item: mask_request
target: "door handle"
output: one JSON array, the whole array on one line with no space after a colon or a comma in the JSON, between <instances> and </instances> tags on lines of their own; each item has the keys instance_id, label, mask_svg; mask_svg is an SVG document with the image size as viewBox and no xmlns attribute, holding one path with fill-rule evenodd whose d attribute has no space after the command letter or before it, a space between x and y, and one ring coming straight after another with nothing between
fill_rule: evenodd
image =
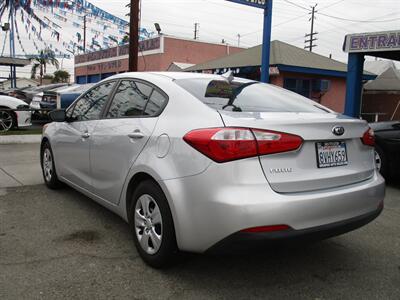
<instances>
[{"instance_id":1,"label":"door handle","mask_svg":"<svg viewBox=\"0 0 400 300\"><path fill-rule=\"evenodd\" d=\"M90 134L87 132L85 132L80 136L85 139L90 137Z\"/></svg>"},{"instance_id":2,"label":"door handle","mask_svg":"<svg viewBox=\"0 0 400 300\"><path fill-rule=\"evenodd\" d=\"M140 130L136 130L133 132L128 134L128 137L134 139L140 139L144 137L144 135L141 131L140 133Z\"/></svg>"}]
</instances>

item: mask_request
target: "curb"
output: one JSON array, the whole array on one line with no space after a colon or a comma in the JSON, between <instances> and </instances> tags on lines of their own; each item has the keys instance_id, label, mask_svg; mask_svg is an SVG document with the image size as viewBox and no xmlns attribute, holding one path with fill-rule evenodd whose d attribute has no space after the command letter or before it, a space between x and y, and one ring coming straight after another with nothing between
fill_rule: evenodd
<instances>
[{"instance_id":1,"label":"curb","mask_svg":"<svg viewBox=\"0 0 400 300\"><path fill-rule=\"evenodd\" d=\"M0 136L0 144L29 144L40 143L41 141L42 136L40 135L7 135L3 136Z\"/></svg>"}]
</instances>

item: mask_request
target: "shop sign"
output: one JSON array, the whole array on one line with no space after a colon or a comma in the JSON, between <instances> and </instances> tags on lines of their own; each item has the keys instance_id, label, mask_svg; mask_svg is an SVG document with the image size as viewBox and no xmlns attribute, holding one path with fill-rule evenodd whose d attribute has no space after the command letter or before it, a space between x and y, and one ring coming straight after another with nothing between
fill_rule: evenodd
<instances>
[{"instance_id":1,"label":"shop sign","mask_svg":"<svg viewBox=\"0 0 400 300\"><path fill-rule=\"evenodd\" d=\"M266 8L266 6L267 0L225 0L227 1L234 2L236 3L259 8Z\"/></svg>"},{"instance_id":2,"label":"shop sign","mask_svg":"<svg viewBox=\"0 0 400 300\"><path fill-rule=\"evenodd\" d=\"M126 44L119 47L115 47L80 55L75 56L75 64L77 64L89 62L121 56L129 54L129 44ZM139 51L144 54L146 51L150 51L154 50L161 49L161 40L160 36L155 38L139 41Z\"/></svg>"},{"instance_id":3,"label":"shop sign","mask_svg":"<svg viewBox=\"0 0 400 300\"><path fill-rule=\"evenodd\" d=\"M373 33L353 34L347 35L345 39L344 48L343 46L344 51L349 53L364 52L370 52L393 51L400 51L400 30L395 31L379 32Z\"/></svg>"}]
</instances>

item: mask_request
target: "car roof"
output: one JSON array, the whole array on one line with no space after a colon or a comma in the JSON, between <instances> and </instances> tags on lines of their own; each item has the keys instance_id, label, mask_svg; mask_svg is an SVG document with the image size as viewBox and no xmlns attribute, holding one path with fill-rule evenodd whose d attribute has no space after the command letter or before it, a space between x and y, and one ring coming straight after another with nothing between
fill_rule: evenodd
<instances>
[{"instance_id":1,"label":"car roof","mask_svg":"<svg viewBox=\"0 0 400 300\"><path fill-rule=\"evenodd\" d=\"M123 73L112 76L106 79L128 78L126 77L139 78L145 75L151 75L170 78L171 80L190 79L203 79L201 78L213 80L214 79L221 79L225 78L220 75L212 74L197 73L185 72L126 72L128 73Z\"/></svg>"}]
</instances>

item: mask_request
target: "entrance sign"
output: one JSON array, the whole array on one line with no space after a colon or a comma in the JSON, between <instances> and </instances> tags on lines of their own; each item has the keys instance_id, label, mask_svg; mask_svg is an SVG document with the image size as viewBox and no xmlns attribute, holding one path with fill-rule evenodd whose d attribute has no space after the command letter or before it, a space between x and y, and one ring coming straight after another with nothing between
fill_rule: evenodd
<instances>
[{"instance_id":1,"label":"entrance sign","mask_svg":"<svg viewBox=\"0 0 400 300\"><path fill-rule=\"evenodd\" d=\"M228 1L233 2L244 5L251 6L264 9L264 14L263 37L262 51L261 74L261 82L265 82L265 83L269 82L269 77L270 55L271 34L272 18L272 4L273 0L225 0Z\"/></svg>"},{"instance_id":2,"label":"entrance sign","mask_svg":"<svg viewBox=\"0 0 400 300\"><path fill-rule=\"evenodd\" d=\"M349 53L366 52L396 51L400 51L400 30L394 30L396 31L377 32L373 33L355 34L351 34L346 36L345 41L343 48L344 51Z\"/></svg>"},{"instance_id":3,"label":"entrance sign","mask_svg":"<svg viewBox=\"0 0 400 300\"><path fill-rule=\"evenodd\" d=\"M266 4L267 0L228 0L226 1L234 2L240 4L251 6L259 8L263 8L263 10L266 6Z\"/></svg>"}]
</instances>

